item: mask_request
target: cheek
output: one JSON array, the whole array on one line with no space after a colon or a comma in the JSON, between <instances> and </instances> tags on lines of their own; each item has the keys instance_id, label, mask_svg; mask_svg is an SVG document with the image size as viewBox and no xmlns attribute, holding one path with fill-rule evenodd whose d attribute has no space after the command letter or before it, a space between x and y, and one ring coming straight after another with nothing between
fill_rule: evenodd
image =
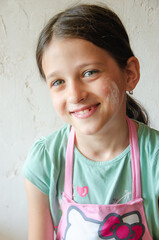
<instances>
[{"instance_id":1,"label":"cheek","mask_svg":"<svg viewBox=\"0 0 159 240\"><path fill-rule=\"evenodd\" d=\"M109 84L104 85L102 89L102 94L104 98L105 96L105 101L110 105L112 109L116 108L117 105L118 107L120 100L120 93L118 87L115 82L112 82Z\"/></svg>"},{"instance_id":2,"label":"cheek","mask_svg":"<svg viewBox=\"0 0 159 240\"><path fill-rule=\"evenodd\" d=\"M53 93L52 95L51 93L51 98L53 106L57 113L59 113L61 115L63 107L63 103L62 98L59 98L58 95Z\"/></svg>"}]
</instances>

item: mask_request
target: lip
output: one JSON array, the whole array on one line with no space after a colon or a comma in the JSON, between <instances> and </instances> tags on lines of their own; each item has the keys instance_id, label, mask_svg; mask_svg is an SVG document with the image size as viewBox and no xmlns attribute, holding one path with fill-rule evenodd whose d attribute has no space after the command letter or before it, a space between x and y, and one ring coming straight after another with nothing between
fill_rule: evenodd
<instances>
[{"instance_id":1,"label":"lip","mask_svg":"<svg viewBox=\"0 0 159 240\"><path fill-rule=\"evenodd\" d=\"M84 119L89 117L92 116L97 109L100 104L100 103L97 104L88 106L82 107L73 111L70 112L73 116L80 119Z\"/></svg>"}]
</instances>

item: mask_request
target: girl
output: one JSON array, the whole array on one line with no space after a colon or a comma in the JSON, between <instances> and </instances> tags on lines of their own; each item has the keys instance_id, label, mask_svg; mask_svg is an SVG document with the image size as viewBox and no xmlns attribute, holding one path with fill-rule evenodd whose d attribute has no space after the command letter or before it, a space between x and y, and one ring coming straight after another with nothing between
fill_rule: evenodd
<instances>
[{"instance_id":1,"label":"girl","mask_svg":"<svg viewBox=\"0 0 159 240\"><path fill-rule=\"evenodd\" d=\"M70 240L129 239L138 240L159 239L159 213L158 209L159 189L159 148L158 144L159 136L158 132L146 126L148 120L146 114L126 92L132 93L140 77L138 61L131 49L125 28L116 14L107 8L94 5L79 5L58 14L51 19L43 30L39 38L36 55L39 69L48 86L54 107L62 119L68 123L59 130L47 137L42 138L34 144L28 156L24 171L26 179L26 186L29 205L29 240L49 240L54 239L54 229L58 240Z\"/></svg>"}]
</instances>

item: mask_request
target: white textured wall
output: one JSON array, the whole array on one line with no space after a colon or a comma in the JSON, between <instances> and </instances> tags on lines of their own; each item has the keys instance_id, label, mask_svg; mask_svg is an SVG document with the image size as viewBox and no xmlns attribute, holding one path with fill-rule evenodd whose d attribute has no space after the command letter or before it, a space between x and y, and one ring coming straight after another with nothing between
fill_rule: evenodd
<instances>
[{"instance_id":1,"label":"white textured wall","mask_svg":"<svg viewBox=\"0 0 159 240\"><path fill-rule=\"evenodd\" d=\"M41 81L35 64L35 59L34 55L36 43L39 32L49 18L55 13L74 3L87 1L48 0L0 0L0 115L0 147L1 151L0 158L1 163L0 174L0 240L23 240L27 239L27 206L24 187L24 181L22 173L22 168L28 151L34 140L43 135L45 135L58 128L62 123L56 115L52 107L48 92L44 82ZM141 65L141 80L134 94L137 99L146 107L150 115L151 125L159 130L159 102L158 98L159 94L159 27L159 0L102 0L106 3L118 13L127 28L135 54L139 58Z\"/></svg>"}]
</instances>

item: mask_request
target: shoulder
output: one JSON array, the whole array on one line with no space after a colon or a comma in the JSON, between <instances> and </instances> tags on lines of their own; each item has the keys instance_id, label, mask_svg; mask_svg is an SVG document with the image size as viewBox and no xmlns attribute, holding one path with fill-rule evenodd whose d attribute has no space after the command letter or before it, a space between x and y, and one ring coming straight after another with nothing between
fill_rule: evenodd
<instances>
[{"instance_id":1,"label":"shoulder","mask_svg":"<svg viewBox=\"0 0 159 240\"><path fill-rule=\"evenodd\" d=\"M65 161L65 154L67 143L68 136L69 132L69 125L66 124L61 128L57 131L54 132L48 136L38 139L32 146L29 152L23 169L24 175L27 179L35 185L45 193L48 194L48 191L50 183L50 179L52 175L56 178L57 178L60 170L61 165L61 161Z\"/></svg>"},{"instance_id":2,"label":"shoulder","mask_svg":"<svg viewBox=\"0 0 159 240\"><path fill-rule=\"evenodd\" d=\"M53 166L59 168L62 160L65 156L66 149L67 145L70 128L70 125L66 124L63 127L58 130L54 132L50 135L44 138L43 141L43 145L47 154L50 159L51 163L55 165Z\"/></svg>"},{"instance_id":3,"label":"shoulder","mask_svg":"<svg viewBox=\"0 0 159 240\"><path fill-rule=\"evenodd\" d=\"M140 159L141 167L143 170L144 177L145 176L150 176L150 172L153 179L156 179L155 182L158 182L159 163L159 131L156 130L145 125L141 123L139 123L138 135L139 143Z\"/></svg>"},{"instance_id":4,"label":"shoulder","mask_svg":"<svg viewBox=\"0 0 159 240\"><path fill-rule=\"evenodd\" d=\"M45 149L49 152L47 153L51 152L51 154L53 150L55 153L57 149L59 152L59 148L64 148L66 147L69 133L70 126L67 124L66 124L58 130L53 132L53 133L46 137L41 138L39 141L43 140L43 144L45 147Z\"/></svg>"},{"instance_id":5,"label":"shoulder","mask_svg":"<svg viewBox=\"0 0 159 240\"><path fill-rule=\"evenodd\" d=\"M141 166L141 173L143 185L143 187L148 194L147 185L148 184L152 192L153 190L158 199L159 193L159 145L159 131L156 130L145 125L141 123L139 123L138 135L139 141L140 160ZM147 181L148 178L148 182Z\"/></svg>"},{"instance_id":6,"label":"shoulder","mask_svg":"<svg viewBox=\"0 0 159 240\"><path fill-rule=\"evenodd\" d=\"M152 154L157 154L159 151L159 131L152 128L142 123L139 123L138 135L139 141L139 146L140 146L145 149L146 149L147 153Z\"/></svg>"},{"instance_id":7,"label":"shoulder","mask_svg":"<svg viewBox=\"0 0 159 240\"><path fill-rule=\"evenodd\" d=\"M66 124L58 130L53 132L53 133L47 136L39 138L39 139L35 141L35 142L32 146L29 153L31 153L37 155L44 153L44 152L49 155L55 154L58 149L58 152L60 147L64 147L67 145L67 141L69 132L69 125Z\"/></svg>"},{"instance_id":8,"label":"shoulder","mask_svg":"<svg viewBox=\"0 0 159 240\"><path fill-rule=\"evenodd\" d=\"M139 127L139 133L145 134L143 135L146 136L149 138L153 139L156 138L154 139L159 139L159 131L148 126L143 123L139 122L138 121Z\"/></svg>"}]
</instances>

